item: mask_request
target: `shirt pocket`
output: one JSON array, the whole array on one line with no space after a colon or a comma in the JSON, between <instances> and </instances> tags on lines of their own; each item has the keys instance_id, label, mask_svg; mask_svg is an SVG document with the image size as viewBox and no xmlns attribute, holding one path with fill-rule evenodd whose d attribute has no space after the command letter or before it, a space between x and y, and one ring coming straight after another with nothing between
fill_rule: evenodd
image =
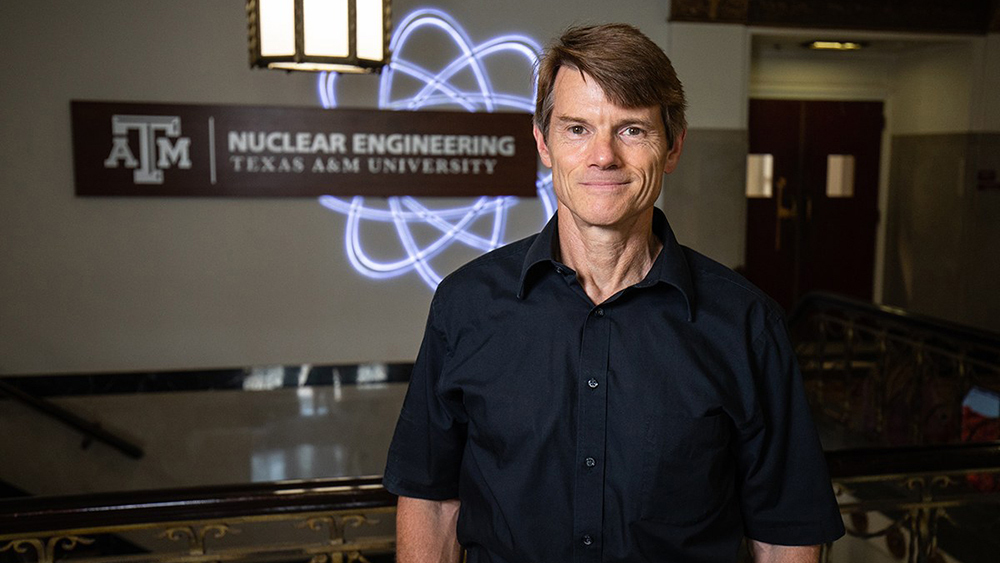
<instances>
[{"instance_id":1,"label":"shirt pocket","mask_svg":"<svg viewBox=\"0 0 1000 563\"><path fill-rule=\"evenodd\" d=\"M730 425L728 417L724 413L700 417L661 415L652 416L646 420L640 503L640 518L644 520L656 520L674 524L688 524L700 521L719 510L733 495L733 461L729 453Z\"/></svg>"}]
</instances>

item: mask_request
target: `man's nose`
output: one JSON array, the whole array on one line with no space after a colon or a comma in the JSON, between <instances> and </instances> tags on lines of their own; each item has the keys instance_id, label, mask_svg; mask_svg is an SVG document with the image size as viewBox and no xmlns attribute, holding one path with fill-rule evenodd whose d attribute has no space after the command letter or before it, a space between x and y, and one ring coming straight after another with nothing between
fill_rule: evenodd
<instances>
[{"instance_id":1,"label":"man's nose","mask_svg":"<svg viewBox=\"0 0 1000 563\"><path fill-rule=\"evenodd\" d=\"M618 150L619 149L616 136L610 132L603 132L595 135L592 139L590 150L590 165L602 168L616 167L620 164Z\"/></svg>"}]
</instances>

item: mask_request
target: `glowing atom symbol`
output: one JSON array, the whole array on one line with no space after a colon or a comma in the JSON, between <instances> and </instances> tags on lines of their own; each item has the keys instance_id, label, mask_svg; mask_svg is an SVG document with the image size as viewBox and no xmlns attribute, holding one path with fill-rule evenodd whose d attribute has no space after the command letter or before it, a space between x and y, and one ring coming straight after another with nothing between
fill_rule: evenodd
<instances>
[{"instance_id":1,"label":"glowing atom symbol","mask_svg":"<svg viewBox=\"0 0 1000 563\"><path fill-rule=\"evenodd\" d=\"M503 53L523 56L528 69L533 68L541 49L532 39L518 35L504 35L475 46L463 29L448 15L438 10L424 9L415 11L401 21L389 43L393 61L382 71L379 87L378 108L388 110L415 110L437 107L460 107L471 112L510 109L532 112L534 108L533 91L525 96L494 92L485 62L489 56ZM432 266L431 260L458 242L478 252L486 252L503 244L508 210L519 201L514 197L482 197L467 205L433 210L412 197L389 197L384 207L369 206L364 197L344 198L324 196L319 199L322 205L347 216L345 243L347 256L357 271L371 278L389 278L415 271L433 290L443 278ZM458 48L460 55L444 64L440 70L432 71L407 58L407 44L418 33L434 32L434 37L444 37ZM373 258L364 248L362 226L365 222L392 224L400 243L400 258L387 260ZM540 174L535 184L544 212L542 223L556 211L550 174ZM318 84L320 102L324 108L336 108L335 85L337 74L321 73ZM394 80L397 73L418 85L414 94L393 98ZM419 244L413 228L418 223L433 228L437 234L428 241ZM477 233L471 228L482 218L492 221L487 234ZM471 89L457 83L458 76L471 73L474 85Z\"/></svg>"}]
</instances>

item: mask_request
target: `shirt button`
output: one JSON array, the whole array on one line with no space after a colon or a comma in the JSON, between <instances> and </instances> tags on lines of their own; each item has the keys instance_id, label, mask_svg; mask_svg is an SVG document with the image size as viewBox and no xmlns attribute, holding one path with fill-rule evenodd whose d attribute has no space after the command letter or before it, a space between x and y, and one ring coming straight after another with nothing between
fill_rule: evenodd
<instances>
[{"instance_id":1,"label":"shirt button","mask_svg":"<svg viewBox=\"0 0 1000 563\"><path fill-rule=\"evenodd\" d=\"M590 378L587 383L590 388L594 389L598 387L599 383L595 378Z\"/></svg>"},{"instance_id":2,"label":"shirt button","mask_svg":"<svg viewBox=\"0 0 1000 563\"><path fill-rule=\"evenodd\" d=\"M596 465L596 461L593 457L588 457L585 459L585 463L586 467L591 468L595 466Z\"/></svg>"},{"instance_id":3,"label":"shirt button","mask_svg":"<svg viewBox=\"0 0 1000 563\"><path fill-rule=\"evenodd\" d=\"M564 274L565 272L565 270L561 267L556 267L555 269L558 274Z\"/></svg>"},{"instance_id":4,"label":"shirt button","mask_svg":"<svg viewBox=\"0 0 1000 563\"><path fill-rule=\"evenodd\" d=\"M594 312L595 316L599 317L603 317L604 316L604 312L603 308L597 308Z\"/></svg>"},{"instance_id":5,"label":"shirt button","mask_svg":"<svg viewBox=\"0 0 1000 563\"><path fill-rule=\"evenodd\" d=\"M582 539L582 543L586 546L589 546L593 544L593 540L591 536L589 535L584 535Z\"/></svg>"}]
</instances>

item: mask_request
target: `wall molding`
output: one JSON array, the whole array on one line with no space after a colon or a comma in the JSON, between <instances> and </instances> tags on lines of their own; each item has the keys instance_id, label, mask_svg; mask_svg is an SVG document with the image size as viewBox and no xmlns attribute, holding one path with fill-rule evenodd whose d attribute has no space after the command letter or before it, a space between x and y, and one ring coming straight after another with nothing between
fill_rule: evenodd
<instances>
[{"instance_id":1,"label":"wall molding","mask_svg":"<svg viewBox=\"0 0 1000 563\"><path fill-rule=\"evenodd\" d=\"M827 29L831 28L946 33L979 34L1000 31L1000 3L996 0L969 0L961 2L943 2L939 0L911 0L904 2L889 0L833 0L822 2L811 0L672 0L670 21L683 22L722 23Z\"/></svg>"}]
</instances>

